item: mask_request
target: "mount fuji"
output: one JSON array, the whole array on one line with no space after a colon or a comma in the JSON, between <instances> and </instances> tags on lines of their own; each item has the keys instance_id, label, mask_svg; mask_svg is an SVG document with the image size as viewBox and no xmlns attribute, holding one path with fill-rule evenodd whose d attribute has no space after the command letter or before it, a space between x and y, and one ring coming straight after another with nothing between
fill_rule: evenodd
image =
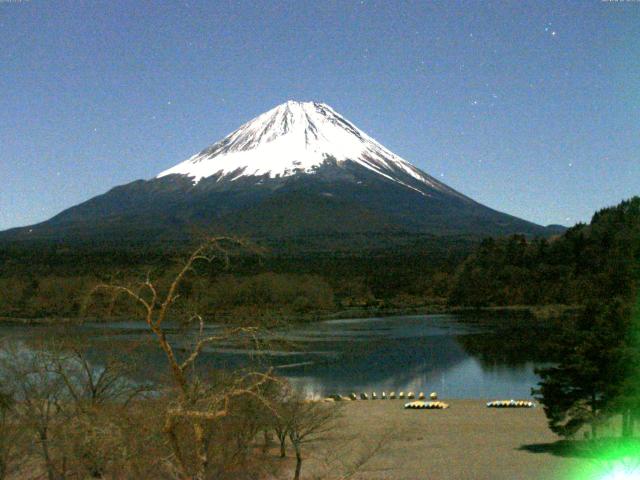
<instances>
[{"instance_id":1,"label":"mount fuji","mask_svg":"<svg viewBox=\"0 0 640 480\"><path fill-rule=\"evenodd\" d=\"M149 180L140 180L120 186L60 213L46 222L0 233L0 240L47 240L107 243L142 242L179 242L200 234L231 234L275 242L331 241L359 236L370 239L422 235L461 235L480 236L519 233L531 236L547 236L555 231L497 211L478 203L444 184L395 154L367 135L329 106L322 103L288 101L251 120L221 140Z\"/></svg>"}]
</instances>

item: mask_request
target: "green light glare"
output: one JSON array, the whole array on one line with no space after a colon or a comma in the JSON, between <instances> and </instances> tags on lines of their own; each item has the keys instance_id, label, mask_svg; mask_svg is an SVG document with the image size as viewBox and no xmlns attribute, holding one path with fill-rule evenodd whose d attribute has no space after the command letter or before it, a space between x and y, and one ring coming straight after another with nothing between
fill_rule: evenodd
<instances>
[{"instance_id":1,"label":"green light glare","mask_svg":"<svg viewBox=\"0 0 640 480\"><path fill-rule=\"evenodd\" d=\"M614 471L602 477L602 480L625 480L636 479L640 478L637 469L632 470L628 470L623 467L619 468L615 468Z\"/></svg>"},{"instance_id":2,"label":"green light glare","mask_svg":"<svg viewBox=\"0 0 640 480\"><path fill-rule=\"evenodd\" d=\"M626 440L618 439L605 440L583 447L578 450L580 458L578 465L567 480L640 480L640 441L633 439Z\"/></svg>"},{"instance_id":3,"label":"green light glare","mask_svg":"<svg viewBox=\"0 0 640 480\"><path fill-rule=\"evenodd\" d=\"M575 456L578 460L577 465L566 480L640 480L640 439L637 432L640 424L635 427L634 435L629 438L621 438L616 430L610 431L613 436L592 441L578 442L575 447ZM632 408L635 412L634 418L638 418L637 412L640 401L640 389L635 387L640 386L640 368L637 357L633 362L633 366L629 371L630 381L627 385L627 401L631 401ZM640 294L632 311L631 336L631 344L640 351Z\"/></svg>"}]
</instances>

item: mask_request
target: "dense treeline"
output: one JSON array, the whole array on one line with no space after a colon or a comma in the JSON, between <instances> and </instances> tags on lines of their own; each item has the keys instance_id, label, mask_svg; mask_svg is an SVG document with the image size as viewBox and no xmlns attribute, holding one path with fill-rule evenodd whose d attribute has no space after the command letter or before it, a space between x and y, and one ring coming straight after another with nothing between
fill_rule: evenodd
<instances>
[{"instance_id":1,"label":"dense treeline","mask_svg":"<svg viewBox=\"0 0 640 480\"><path fill-rule=\"evenodd\" d=\"M470 238L440 243L431 242L413 244L395 251L375 250L347 253L334 252L285 254L264 249L258 254L243 254L233 258L228 268L217 265L202 267L197 280L183 285L181 294L183 303L197 304L198 310L209 315L251 314L268 312L293 314L324 313L351 308L407 308L445 302L450 278L457 266L475 244ZM19 246L0 248L0 316L33 318L48 317L71 317L78 314L89 290L98 282L115 280L126 283L138 282L150 273L162 283L171 277L184 252L167 248L156 251L137 247L123 250L72 248L48 245L27 247ZM114 314L130 315L126 306L120 306Z\"/></svg>"},{"instance_id":2,"label":"dense treeline","mask_svg":"<svg viewBox=\"0 0 640 480\"><path fill-rule=\"evenodd\" d=\"M182 301L195 303L200 311L209 314L224 315L265 313L322 314L351 308L398 309L422 308L437 305L478 307L520 305L585 305L592 296L601 296L621 285L630 285L629 252L638 260L639 198L634 198L617 206L596 212L590 225L579 224L553 239L528 239L522 236L478 241L468 238L414 240L393 250L371 249L354 252L300 252L266 249L260 254L238 256L222 274L218 265L202 272L199 281L183 286ZM150 272L161 281L172 276L176 261L185 253L175 247L148 248L137 244L121 249L43 244L30 246L18 245L0 247L0 316L33 318L50 316L67 317L77 315L91 286L100 281L137 282ZM127 315L131 313L122 307L116 313Z\"/></svg>"},{"instance_id":3,"label":"dense treeline","mask_svg":"<svg viewBox=\"0 0 640 480\"><path fill-rule=\"evenodd\" d=\"M631 288L637 275L640 258L640 197L635 197L614 207L603 209L594 215L590 224L579 224L566 231L562 236L551 240L539 239L528 241L523 237L515 236L505 239L486 239L460 266L451 285L449 300L451 304L476 306L497 305L586 304L590 299Z\"/></svg>"},{"instance_id":4,"label":"dense treeline","mask_svg":"<svg viewBox=\"0 0 640 480\"><path fill-rule=\"evenodd\" d=\"M447 273L436 272L430 276L417 278L406 288L376 296L376 290L367 277L361 276L328 279L323 275L267 272L259 274L243 275L226 274L185 286L183 290L183 303L197 304L199 310L207 314L223 316L245 313L323 314L350 308L411 308L437 303L444 304L448 277ZM101 280L100 276L86 275L74 277L52 275L39 277L25 277L14 276L0 279L0 316L19 318L69 317L78 316L89 289ZM125 305L114 311L114 316L131 314ZM143 275L119 276L126 283L143 277Z\"/></svg>"},{"instance_id":5,"label":"dense treeline","mask_svg":"<svg viewBox=\"0 0 640 480\"><path fill-rule=\"evenodd\" d=\"M584 310L560 330L556 344L559 360L557 364L539 371L542 380L536 392L543 404L552 430L561 435L572 436L581 431L583 426L590 426L589 437L594 438L601 436L601 429L608 427L612 418L622 418L622 437L633 437L640 405L640 301L638 288L640 284L640 198L634 198L615 207L603 210L594 215L591 225L577 227L568 232L559 242L567 251L575 253L568 265L569 274L566 281L579 290L574 292L574 298L584 303Z\"/></svg>"}]
</instances>

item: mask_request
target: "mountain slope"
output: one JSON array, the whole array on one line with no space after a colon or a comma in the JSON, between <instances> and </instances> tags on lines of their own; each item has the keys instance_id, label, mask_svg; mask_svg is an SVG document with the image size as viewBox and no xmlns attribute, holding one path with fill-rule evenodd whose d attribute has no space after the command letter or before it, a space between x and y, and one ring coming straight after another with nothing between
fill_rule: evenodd
<instances>
[{"instance_id":1,"label":"mountain slope","mask_svg":"<svg viewBox=\"0 0 640 480\"><path fill-rule=\"evenodd\" d=\"M329 245L335 237L354 235L388 238L399 235L468 235L479 236L521 233L528 235L547 235L545 228L483 206L432 177L390 151L360 130L325 104L289 101L257 117L220 141L151 179L120 186L65 211L41 224L0 233L0 239L13 240L33 239L93 242L163 241L170 242L183 241L197 233L231 233L262 239L326 238Z\"/></svg>"}]
</instances>

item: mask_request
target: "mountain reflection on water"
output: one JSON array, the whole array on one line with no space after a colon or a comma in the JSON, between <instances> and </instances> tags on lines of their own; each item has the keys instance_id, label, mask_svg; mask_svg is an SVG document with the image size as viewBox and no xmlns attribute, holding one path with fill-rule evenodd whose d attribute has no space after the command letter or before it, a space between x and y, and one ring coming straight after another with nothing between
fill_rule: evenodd
<instances>
[{"instance_id":1,"label":"mountain reflection on water","mask_svg":"<svg viewBox=\"0 0 640 480\"><path fill-rule=\"evenodd\" d=\"M303 358L296 357L292 366L280 363L279 372L310 395L347 394L351 392L393 391L438 392L441 396L452 398L528 397L539 378L534 374L535 355L526 349L515 347L515 351L532 354L532 358L523 362L521 356L514 361L499 354L505 344L511 349L524 338L514 331L515 338L503 338L496 330L496 325L469 322L454 315L421 315L366 319L329 321L304 327L303 332L297 331L296 336L305 338L308 352ZM492 352L498 353L498 362L490 362Z\"/></svg>"},{"instance_id":2,"label":"mountain reflection on water","mask_svg":"<svg viewBox=\"0 0 640 480\"><path fill-rule=\"evenodd\" d=\"M202 351L200 369L240 367L256 361L273 366L277 372L310 396L326 396L334 393L398 391L428 392L436 391L444 398L526 398L538 380L533 368L548 360L544 351L531 348L530 334L532 330L528 324L514 328L511 319L489 322L453 315L418 315L362 319L332 320L296 326L269 333L271 349L256 351L234 344L211 345ZM150 379L154 364L164 366L163 358L142 322L114 323L92 323L74 327L74 333L96 341L95 360L98 364L105 351L101 351L100 342L107 338L124 344L144 341L141 357L136 360L141 366L140 375ZM0 329L0 336L15 338L57 334L55 327L4 325ZM176 343L186 341L174 331L173 338ZM208 326L210 333L219 327Z\"/></svg>"}]
</instances>

